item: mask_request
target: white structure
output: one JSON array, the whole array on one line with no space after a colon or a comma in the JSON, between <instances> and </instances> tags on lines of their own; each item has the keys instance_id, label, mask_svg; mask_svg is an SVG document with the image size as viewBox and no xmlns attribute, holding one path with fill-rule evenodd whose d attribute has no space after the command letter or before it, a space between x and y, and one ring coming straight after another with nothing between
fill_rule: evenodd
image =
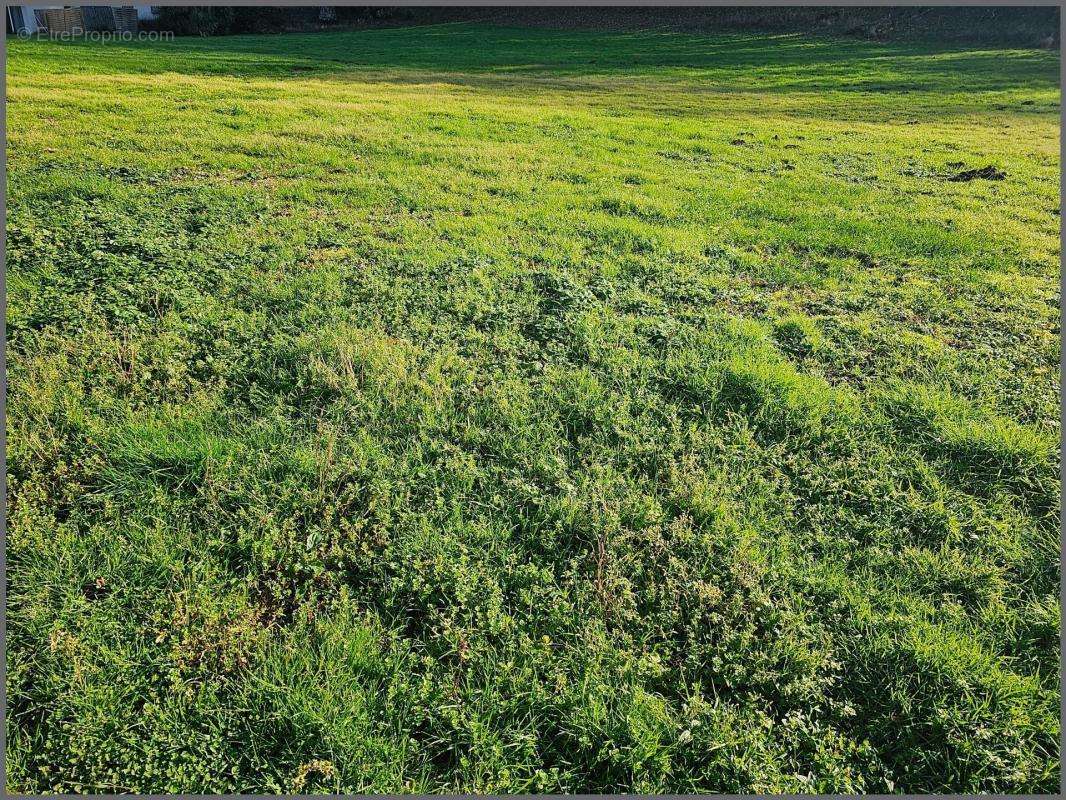
<instances>
[{"instance_id":1,"label":"white structure","mask_svg":"<svg viewBox=\"0 0 1066 800\"><path fill-rule=\"evenodd\" d=\"M27 35L35 33L38 27L32 7L28 6L14 6L8 5L6 8L6 21L7 31L14 34Z\"/></svg>"}]
</instances>

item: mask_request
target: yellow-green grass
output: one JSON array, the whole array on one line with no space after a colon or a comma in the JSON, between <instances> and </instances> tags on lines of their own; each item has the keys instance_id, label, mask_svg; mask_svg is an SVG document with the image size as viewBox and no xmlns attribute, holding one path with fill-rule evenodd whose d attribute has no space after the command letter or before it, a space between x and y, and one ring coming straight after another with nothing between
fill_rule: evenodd
<instances>
[{"instance_id":1,"label":"yellow-green grass","mask_svg":"<svg viewBox=\"0 0 1066 800\"><path fill-rule=\"evenodd\" d=\"M343 33L182 40L156 44L9 42L8 72L8 789L23 792L567 792L1056 791L1059 784L1059 54L782 36L556 32L459 25ZM950 180L991 165L1004 179Z\"/></svg>"}]
</instances>

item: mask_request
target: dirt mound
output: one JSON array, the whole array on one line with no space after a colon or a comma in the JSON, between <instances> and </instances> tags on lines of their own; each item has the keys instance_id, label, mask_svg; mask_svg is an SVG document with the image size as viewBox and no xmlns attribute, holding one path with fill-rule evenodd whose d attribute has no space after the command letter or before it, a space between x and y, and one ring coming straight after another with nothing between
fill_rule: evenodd
<instances>
[{"instance_id":1,"label":"dirt mound","mask_svg":"<svg viewBox=\"0 0 1066 800\"><path fill-rule=\"evenodd\" d=\"M1007 174L990 165L985 167L977 169L973 169L960 172L948 178L950 182L969 182L977 179L998 181L1006 179Z\"/></svg>"}]
</instances>

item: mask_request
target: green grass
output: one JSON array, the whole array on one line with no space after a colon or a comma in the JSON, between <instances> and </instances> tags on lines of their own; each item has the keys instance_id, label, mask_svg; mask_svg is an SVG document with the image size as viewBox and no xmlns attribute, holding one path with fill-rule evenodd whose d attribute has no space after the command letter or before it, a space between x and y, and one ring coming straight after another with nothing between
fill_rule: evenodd
<instances>
[{"instance_id":1,"label":"green grass","mask_svg":"<svg viewBox=\"0 0 1066 800\"><path fill-rule=\"evenodd\" d=\"M553 32L456 25L347 33L181 40L156 45L8 43L8 789L21 792L1055 792L1059 785L1059 53L981 50L784 36ZM991 165L1007 177L954 183L950 176Z\"/></svg>"}]
</instances>

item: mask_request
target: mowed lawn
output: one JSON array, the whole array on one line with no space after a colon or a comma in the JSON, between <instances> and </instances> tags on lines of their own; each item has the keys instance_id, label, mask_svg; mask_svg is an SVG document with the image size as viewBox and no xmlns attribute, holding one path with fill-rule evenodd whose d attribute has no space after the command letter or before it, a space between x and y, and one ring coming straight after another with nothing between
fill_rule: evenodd
<instances>
[{"instance_id":1,"label":"mowed lawn","mask_svg":"<svg viewBox=\"0 0 1066 800\"><path fill-rule=\"evenodd\" d=\"M1054 51L956 48L785 35L568 32L453 25L357 32L177 40L164 44L8 43L7 788L21 792L1056 792L1059 786L1059 54Z\"/></svg>"}]
</instances>

